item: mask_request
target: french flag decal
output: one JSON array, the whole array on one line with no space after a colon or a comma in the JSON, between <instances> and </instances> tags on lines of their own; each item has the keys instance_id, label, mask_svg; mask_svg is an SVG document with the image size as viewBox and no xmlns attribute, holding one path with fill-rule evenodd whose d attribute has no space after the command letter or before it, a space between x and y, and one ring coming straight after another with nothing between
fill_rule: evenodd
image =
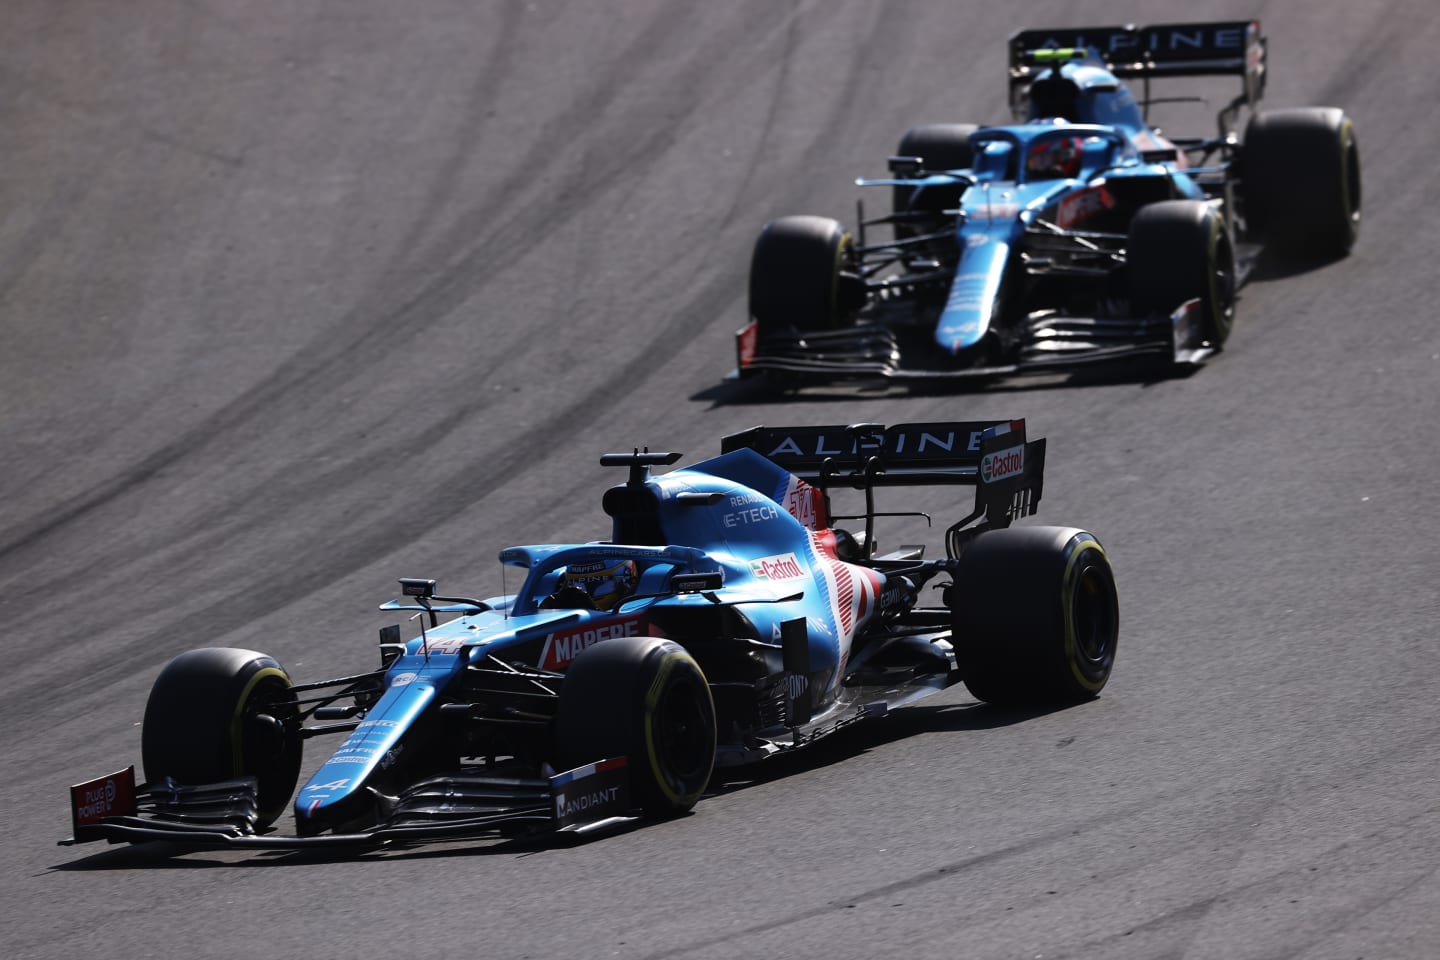
<instances>
[{"instance_id":1,"label":"french flag decal","mask_svg":"<svg viewBox=\"0 0 1440 960\"><path fill-rule=\"evenodd\" d=\"M1023 433L1025 429L1025 419L1020 419L998 424L984 430L980 439L989 439L1007 434L1013 432L1018 432Z\"/></svg>"},{"instance_id":2,"label":"french flag decal","mask_svg":"<svg viewBox=\"0 0 1440 960\"><path fill-rule=\"evenodd\" d=\"M551 778L552 785L561 786L595 774L627 767L627 757L618 757L596 762L561 773Z\"/></svg>"}]
</instances>

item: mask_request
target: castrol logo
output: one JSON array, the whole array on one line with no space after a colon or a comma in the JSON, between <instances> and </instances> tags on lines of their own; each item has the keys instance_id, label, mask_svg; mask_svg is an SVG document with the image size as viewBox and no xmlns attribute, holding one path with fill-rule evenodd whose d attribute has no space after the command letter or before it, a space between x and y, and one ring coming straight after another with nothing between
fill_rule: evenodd
<instances>
[{"instance_id":1,"label":"castrol logo","mask_svg":"<svg viewBox=\"0 0 1440 960\"><path fill-rule=\"evenodd\" d=\"M750 562L752 574L759 579L778 581L800 579L806 575L794 552L755 559Z\"/></svg>"},{"instance_id":2,"label":"castrol logo","mask_svg":"<svg viewBox=\"0 0 1440 960\"><path fill-rule=\"evenodd\" d=\"M1024 466L1024 446L1020 445L987 454L982 459L980 470L982 480L987 483L1013 476L1022 473Z\"/></svg>"}]
</instances>

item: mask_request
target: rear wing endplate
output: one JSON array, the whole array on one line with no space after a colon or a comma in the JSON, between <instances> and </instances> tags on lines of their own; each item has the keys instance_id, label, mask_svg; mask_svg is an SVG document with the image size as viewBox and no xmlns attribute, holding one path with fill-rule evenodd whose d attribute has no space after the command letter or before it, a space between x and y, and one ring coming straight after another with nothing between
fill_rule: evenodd
<instances>
[{"instance_id":1,"label":"rear wing endplate","mask_svg":"<svg viewBox=\"0 0 1440 960\"><path fill-rule=\"evenodd\" d=\"M1008 526L1011 520L1036 513L1043 491L1045 439L1027 440L1024 419L1009 421L934 422L885 425L868 423L825 427L755 427L722 439L722 454L747 447L827 493L838 487L865 491L867 537L875 515L872 491L880 486L973 485L977 488L975 510L947 531L947 548L954 557L964 539L983 528ZM982 525L960 532L978 520Z\"/></svg>"},{"instance_id":2,"label":"rear wing endplate","mask_svg":"<svg viewBox=\"0 0 1440 960\"><path fill-rule=\"evenodd\" d=\"M1135 25L1026 30L1015 33L1009 40L1009 97L1012 110L1022 109L1030 81L1047 66L1035 62L1030 52L1041 49L1082 48L1096 52L1109 71L1122 78L1151 78L1173 76L1236 75L1244 78L1244 99L1253 110L1264 92L1267 46L1258 20Z\"/></svg>"}]
</instances>

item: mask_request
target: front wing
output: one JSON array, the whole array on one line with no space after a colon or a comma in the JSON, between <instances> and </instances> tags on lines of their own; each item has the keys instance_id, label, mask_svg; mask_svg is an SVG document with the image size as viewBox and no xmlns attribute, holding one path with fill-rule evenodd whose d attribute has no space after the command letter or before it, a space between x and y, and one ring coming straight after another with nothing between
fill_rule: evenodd
<instances>
[{"instance_id":1,"label":"front wing","mask_svg":"<svg viewBox=\"0 0 1440 960\"><path fill-rule=\"evenodd\" d=\"M754 321L737 333L737 367L726 379L741 379L768 370L810 380L881 379L904 381L936 381L990 379L1032 373L1058 372L1143 358L1164 358L1178 368L1199 365L1217 351L1203 340L1200 331L1200 300L1188 300L1167 317L1144 319L1070 317L1046 312L1031 317L1022 349L1014 363L984 366L906 366L895 333L881 324L868 324L832 331L777 336L760 340Z\"/></svg>"},{"instance_id":2,"label":"front wing","mask_svg":"<svg viewBox=\"0 0 1440 960\"><path fill-rule=\"evenodd\" d=\"M478 772L433 778L416 783L394 798L376 796L385 818L374 827L349 833L301 836L259 834L256 781L251 777L197 786L179 785L170 780L136 785L134 767L71 788L73 837L58 842L67 846L97 840L135 843L161 840L193 847L284 849L380 846L392 843L507 836L553 832L581 833L632 820L625 758L619 756L548 777L532 778L499 777Z\"/></svg>"}]
</instances>

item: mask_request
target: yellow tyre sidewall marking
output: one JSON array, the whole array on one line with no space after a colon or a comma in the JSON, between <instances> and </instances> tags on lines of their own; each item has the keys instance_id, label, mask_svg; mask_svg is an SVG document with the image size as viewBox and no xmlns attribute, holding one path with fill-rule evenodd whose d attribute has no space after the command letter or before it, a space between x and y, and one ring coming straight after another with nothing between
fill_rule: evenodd
<instances>
[{"instance_id":1,"label":"yellow tyre sidewall marking","mask_svg":"<svg viewBox=\"0 0 1440 960\"><path fill-rule=\"evenodd\" d=\"M270 677L278 677L287 688L291 686L290 679L283 670L275 667L266 667L259 670L249 679L236 703L230 726L230 735L232 754L231 764L233 775L237 777L243 776L243 724L245 708L256 686L263 680Z\"/></svg>"},{"instance_id":2,"label":"yellow tyre sidewall marking","mask_svg":"<svg viewBox=\"0 0 1440 960\"><path fill-rule=\"evenodd\" d=\"M699 673L698 665L686 652L676 650L665 653L655 677L646 693L644 727L647 757L654 781L659 785L667 800L677 806L692 804L706 784L701 784L695 793L687 795L680 794L675 791L660 766L655 744L654 711L658 704L670 672L683 664L688 664Z\"/></svg>"},{"instance_id":3,"label":"yellow tyre sidewall marking","mask_svg":"<svg viewBox=\"0 0 1440 960\"><path fill-rule=\"evenodd\" d=\"M1062 603L1066 662L1073 676L1083 689L1093 692L1099 690L1105 678L1100 681L1090 680L1079 668L1080 655L1074 619L1074 595L1077 584L1074 576L1078 561L1087 548L1093 548L1109 566L1108 558L1102 546L1093 538L1085 537L1072 540L1068 548L1062 584Z\"/></svg>"},{"instance_id":4,"label":"yellow tyre sidewall marking","mask_svg":"<svg viewBox=\"0 0 1440 960\"><path fill-rule=\"evenodd\" d=\"M1209 295L1209 313L1213 321L1212 327L1217 340L1226 338L1227 330L1221 328L1222 323L1228 327L1229 320L1224 315L1224 306L1221 302L1217 259L1220 236L1223 229L1223 219L1218 215L1210 218L1210 229L1207 244L1206 268L1207 274L1207 288Z\"/></svg>"}]
</instances>

